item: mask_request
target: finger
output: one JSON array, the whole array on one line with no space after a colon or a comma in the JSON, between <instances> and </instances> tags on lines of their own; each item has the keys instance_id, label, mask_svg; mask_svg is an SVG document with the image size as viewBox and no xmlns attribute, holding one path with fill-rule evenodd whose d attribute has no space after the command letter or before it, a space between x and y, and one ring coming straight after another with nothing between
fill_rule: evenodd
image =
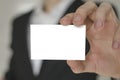
<instances>
[{"instance_id":1,"label":"finger","mask_svg":"<svg viewBox=\"0 0 120 80\"><path fill-rule=\"evenodd\" d=\"M68 60L67 63L70 67L73 72L76 73L80 73L84 72L84 68L85 68L83 63L81 62L83 61L76 61Z\"/></svg>"},{"instance_id":2,"label":"finger","mask_svg":"<svg viewBox=\"0 0 120 80\"><path fill-rule=\"evenodd\" d=\"M90 1L87 2L83 5L79 7L76 11L74 15L73 24L77 26L79 26L83 24L84 24L85 21L88 16L90 15L96 10L97 6L94 2Z\"/></svg>"},{"instance_id":3,"label":"finger","mask_svg":"<svg viewBox=\"0 0 120 80\"><path fill-rule=\"evenodd\" d=\"M96 65L95 60L93 60L93 58L96 59L94 57L96 56L92 55L91 57L89 56L90 54L89 52L88 54L85 61L72 60L68 60L67 63L70 67L73 72L76 73L90 72L96 72L96 68L95 63Z\"/></svg>"},{"instance_id":4,"label":"finger","mask_svg":"<svg viewBox=\"0 0 120 80\"><path fill-rule=\"evenodd\" d=\"M61 17L60 23L63 25L68 25L72 24L72 20L73 20L74 13L70 13L66 15L62 18Z\"/></svg>"},{"instance_id":5,"label":"finger","mask_svg":"<svg viewBox=\"0 0 120 80\"><path fill-rule=\"evenodd\" d=\"M94 24L96 25L94 25L96 29L103 29L105 22L107 19L107 18L111 17L109 16L111 12L112 13L113 8L112 7L108 2L103 2L96 11L95 19Z\"/></svg>"},{"instance_id":6,"label":"finger","mask_svg":"<svg viewBox=\"0 0 120 80\"><path fill-rule=\"evenodd\" d=\"M67 61L67 63L70 67L73 72L77 74L77 73L90 72L95 72L95 67L92 66L91 63L87 63L86 61Z\"/></svg>"},{"instance_id":7,"label":"finger","mask_svg":"<svg viewBox=\"0 0 120 80\"><path fill-rule=\"evenodd\" d=\"M119 49L120 47L120 25L119 23L118 28L115 34L113 42L113 49Z\"/></svg>"}]
</instances>

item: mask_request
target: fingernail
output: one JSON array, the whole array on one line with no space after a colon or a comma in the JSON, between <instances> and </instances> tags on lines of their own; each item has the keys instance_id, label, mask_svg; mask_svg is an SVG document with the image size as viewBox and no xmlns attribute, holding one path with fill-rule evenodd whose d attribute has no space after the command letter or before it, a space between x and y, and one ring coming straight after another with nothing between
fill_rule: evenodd
<instances>
[{"instance_id":1,"label":"fingernail","mask_svg":"<svg viewBox=\"0 0 120 80\"><path fill-rule=\"evenodd\" d=\"M100 20L99 20L95 22L95 27L98 28L103 27L104 26L104 22Z\"/></svg>"},{"instance_id":2,"label":"fingernail","mask_svg":"<svg viewBox=\"0 0 120 80\"><path fill-rule=\"evenodd\" d=\"M79 27L83 22L82 21L82 17L79 15L75 15L74 20L73 18L73 23L74 25Z\"/></svg>"},{"instance_id":3,"label":"fingernail","mask_svg":"<svg viewBox=\"0 0 120 80\"><path fill-rule=\"evenodd\" d=\"M64 19L61 19L60 23L65 26L68 25L68 20L70 19L66 18L62 18Z\"/></svg>"},{"instance_id":4,"label":"fingernail","mask_svg":"<svg viewBox=\"0 0 120 80\"><path fill-rule=\"evenodd\" d=\"M74 21L81 21L82 19L80 15L76 15L74 19Z\"/></svg>"},{"instance_id":5,"label":"fingernail","mask_svg":"<svg viewBox=\"0 0 120 80\"><path fill-rule=\"evenodd\" d=\"M117 49L118 47L119 49L119 42L115 41L113 44L113 48Z\"/></svg>"}]
</instances>

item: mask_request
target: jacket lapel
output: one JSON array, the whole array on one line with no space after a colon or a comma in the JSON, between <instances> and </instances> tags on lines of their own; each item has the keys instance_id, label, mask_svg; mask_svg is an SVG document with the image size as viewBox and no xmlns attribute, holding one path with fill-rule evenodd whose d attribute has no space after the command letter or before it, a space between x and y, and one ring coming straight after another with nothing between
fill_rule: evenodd
<instances>
[{"instance_id":1,"label":"jacket lapel","mask_svg":"<svg viewBox=\"0 0 120 80\"><path fill-rule=\"evenodd\" d=\"M23 45L22 49L24 49L20 51L24 51L22 55L24 55L25 59L24 57L25 61L24 59L24 64L26 64L26 66L24 66L24 67L26 71L25 76L27 73L30 78L31 76L31 80L32 79L36 78L34 77L32 68L30 60L30 56L29 52L31 52L27 49L29 48L28 45L28 38L27 40L28 36L29 31L28 33L29 28L30 24L29 26L30 22L29 24L31 15L33 12L33 10L28 13L24 15L26 16L22 19L25 19L20 21L23 22L19 25L21 28L21 32L22 34L21 39L23 39Z\"/></svg>"}]
</instances>

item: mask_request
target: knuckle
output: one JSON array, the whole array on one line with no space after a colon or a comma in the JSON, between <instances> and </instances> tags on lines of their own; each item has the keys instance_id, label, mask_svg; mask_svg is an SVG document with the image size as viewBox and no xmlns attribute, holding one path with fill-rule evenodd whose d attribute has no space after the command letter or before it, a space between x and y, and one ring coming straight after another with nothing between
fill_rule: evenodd
<instances>
[{"instance_id":1,"label":"knuckle","mask_svg":"<svg viewBox=\"0 0 120 80\"><path fill-rule=\"evenodd\" d=\"M85 5L90 7L94 9L98 8L97 7L96 3L93 1L88 1L88 3L87 1Z\"/></svg>"},{"instance_id":2,"label":"knuckle","mask_svg":"<svg viewBox=\"0 0 120 80\"><path fill-rule=\"evenodd\" d=\"M97 7L96 3L92 1L88 1L86 4L86 5L90 5L95 8L97 8Z\"/></svg>"},{"instance_id":3,"label":"knuckle","mask_svg":"<svg viewBox=\"0 0 120 80\"><path fill-rule=\"evenodd\" d=\"M73 14L74 13L68 13L70 14L66 14L65 17L64 15L62 19L71 18L72 18Z\"/></svg>"},{"instance_id":4,"label":"knuckle","mask_svg":"<svg viewBox=\"0 0 120 80\"><path fill-rule=\"evenodd\" d=\"M106 15L102 13L98 12L96 12L95 17L95 21L100 21L104 22L106 19Z\"/></svg>"},{"instance_id":5,"label":"knuckle","mask_svg":"<svg viewBox=\"0 0 120 80\"><path fill-rule=\"evenodd\" d=\"M70 13L65 16L67 17L72 17L73 15L73 13Z\"/></svg>"},{"instance_id":6,"label":"knuckle","mask_svg":"<svg viewBox=\"0 0 120 80\"><path fill-rule=\"evenodd\" d=\"M86 6L85 4L87 3L84 4L76 9L75 13L76 12L77 13L82 11L80 10L84 11Z\"/></svg>"},{"instance_id":7,"label":"knuckle","mask_svg":"<svg viewBox=\"0 0 120 80\"><path fill-rule=\"evenodd\" d=\"M91 10L91 11L96 9L97 7L96 3L92 1L87 1L84 5L80 6L76 11L77 12L84 12L84 13L90 10Z\"/></svg>"},{"instance_id":8,"label":"knuckle","mask_svg":"<svg viewBox=\"0 0 120 80\"><path fill-rule=\"evenodd\" d=\"M108 2L104 2L102 3L101 4L97 10L96 12L96 16L97 18L106 19L107 16L109 16L108 13L109 15L112 9L112 7L110 3Z\"/></svg>"},{"instance_id":9,"label":"knuckle","mask_svg":"<svg viewBox=\"0 0 120 80\"><path fill-rule=\"evenodd\" d=\"M100 5L103 6L105 8L107 8L112 9L112 5L108 2L104 2Z\"/></svg>"},{"instance_id":10,"label":"knuckle","mask_svg":"<svg viewBox=\"0 0 120 80\"><path fill-rule=\"evenodd\" d=\"M75 15L79 15L85 17L87 16L87 10L85 8L81 7L80 7L76 10Z\"/></svg>"},{"instance_id":11,"label":"knuckle","mask_svg":"<svg viewBox=\"0 0 120 80\"><path fill-rule=\"evenodd\" d=\"M112 6L111 5L109 2L102 2L102 5Z\"/></svg>"}]
</instances>

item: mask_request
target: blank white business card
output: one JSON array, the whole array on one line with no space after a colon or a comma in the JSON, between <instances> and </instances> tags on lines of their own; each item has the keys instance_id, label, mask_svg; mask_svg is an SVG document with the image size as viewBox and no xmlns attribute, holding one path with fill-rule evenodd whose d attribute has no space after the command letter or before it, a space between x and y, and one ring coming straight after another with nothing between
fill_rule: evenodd
<instances>
[{"instance_id":1,"label":"blank white business card","mask_svg":"<svg viewBox=\"0 0 120 80\"><path fill-rule=\"evenodd\" d=\"M31 52L31 59L38 60L85 60L85 49L86 33L86 29L85 25L84 25L80 27L76 27L73 25L66 26L58 25L31 25L30 28L30 40L31 50L30 48Z\"/></svg>"}]
</instances>

